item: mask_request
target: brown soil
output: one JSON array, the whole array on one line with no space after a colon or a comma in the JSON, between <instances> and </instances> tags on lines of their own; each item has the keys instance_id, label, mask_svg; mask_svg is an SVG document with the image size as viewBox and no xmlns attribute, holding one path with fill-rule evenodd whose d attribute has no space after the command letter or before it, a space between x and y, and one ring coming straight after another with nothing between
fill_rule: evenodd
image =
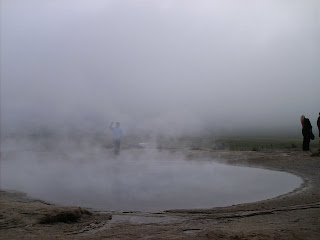
<instances>
[{"instance_id":1,"label":"brown soil","mask_svg":"<svg viewBox=\"0 0 320 240\"><path fill-rule=\"evenodd\" d=\"M316 240L320 239L320 194L318 190L320 186L320 157L314 154L291 150L293 151L271 151L255 152L189 151L188 157L194 159L201 156L208 156L223 163L271 169L289 172L299 176L304 179L303 185L294 191L272 199L220 208L188 210L171 210L164 213L153 214L133 212L129 213L103 212L91 211L77 207L64 207L52 205L42 201L31 199L22 193L10 191L1 191L0 206L0 239L105 239L231 239L236 240L257 239L312 239Z\"/></svg>"}]
</instances>

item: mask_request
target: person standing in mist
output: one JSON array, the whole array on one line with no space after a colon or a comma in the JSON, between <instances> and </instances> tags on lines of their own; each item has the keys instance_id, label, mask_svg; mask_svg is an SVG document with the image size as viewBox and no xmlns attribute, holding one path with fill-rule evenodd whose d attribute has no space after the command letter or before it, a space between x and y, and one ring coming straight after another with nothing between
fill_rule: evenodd
<instances>
[{"instance_id":1,"label":"person standing in mist","mask_svg":"<svg viewBox=\"0 0 320 240\"><path fill-rule=\"evenodd\" d=\"M319 138L320 136L320 113L319 111L319 116L317 120L317 124L319 133ZM319 139L319 141L320 141L320 140Z\"/></svg>"},{"instance_id":2,"label":"person standing in mist","mask_svg":"<svg viewBox=\"0 0 320 240\"><path fill-rule=\"evenodd\" d=\"M320 113L319 111L319 116L317 120L317 124L319 133L319 139L320 137ZM320 138L319 140L319 153L320 151Z\"/></svg>"},{"instance_id":3,"label":"person standing in mist","mask_svg":"<svg viewBox=\"0 0 320 240\"><path fill-rule=\"evenodd\" d=\"M113 136L113 141L114 153L115 155L119 155L120 151L120 140L123 134L121 129L120 127L120 123L118 122L116 122L116 126L114 128L113 123L112 121L109 128L111 129Z\"/></svg>"},{"instance_id":4,"label":"person standing in mist","mask_svg":"<svg viewBox=\"0 0 320 240\"><path fill-rule=\"evenodd\" d=\"M309 119L302 115L301 118L302 129L303 141L303 151L308 151L310 150L309 146L310 142L310 139L312 139L312 134L313 136L312 130L312 126Z\"/></svg>"}]
</instances>

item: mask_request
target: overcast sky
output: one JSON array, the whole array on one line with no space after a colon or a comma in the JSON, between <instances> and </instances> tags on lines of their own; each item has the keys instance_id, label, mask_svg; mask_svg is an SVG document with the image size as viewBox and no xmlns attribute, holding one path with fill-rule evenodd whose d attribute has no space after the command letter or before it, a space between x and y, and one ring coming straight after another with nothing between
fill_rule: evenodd
<instances>
[{"instance_id":1,"label":"overcast sky","mask_svg":"<svg viewBox=\"0 0 320 240\"><path fill-rule=\"evenodd\" d=\"M189 129L200 130L206 127L235 130L249 125L268 130L288 127L300 131L299 119L302 113L311 118L314 128L320 107L320 0L138 0L1 0L1 118L4 129L53 128L76 126L83 129L108 127L109 121L119 121L126 130L143 128L156 130L183 131Z\"/></svg>"}]
</instances>

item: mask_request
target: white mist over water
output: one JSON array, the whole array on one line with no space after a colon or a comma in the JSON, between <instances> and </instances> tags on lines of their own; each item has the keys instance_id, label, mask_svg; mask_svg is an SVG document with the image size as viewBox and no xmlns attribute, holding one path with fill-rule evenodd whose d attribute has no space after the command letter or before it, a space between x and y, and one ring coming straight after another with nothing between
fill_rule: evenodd
<instances>
[{"instance_id":1,"label":"white mist over water","mask_svg":"<svg viewBox=\"0 0 320 240\"><path fill-rule=\"evenodd\" d=\"M293 1L289 0L149 0L2 0L0 9L1 75L1 137L8 152L1 146L3 157L1 161L1 186L25 191L37 197L66 204L77 204L108 209L140 209L141 201L149 209L183 207L198 207L195 202L207 207L224 202L252 201L245 189L234 184L240 183L228 169L235 169L239 176L253 176L240 186L258 186L250 190L258 193L257 200L287 191L283 189L275 191L259 184L269 183L273 188L281 186L274 176L258 182L259 177L265 174L285 174L266 171L186 161L183 155L176 154L123 151L119 159L113 159L108 151L100 147L111 143L108 127L111 121L120 121L125 134L138 136L139 140L156 142L158 136L173 137L185 134L200 136L204 133L234 134L238 131L269 134L273 135L287 129L300 135L300 114L306 115L314 125L319 110L320 14L320 0ZM154 203L163 196L172 198L169 205L164 198L162 204L149 206L147 200ZM196 191L200 197L196 200L185 195ZM289 180L289 191L300 183ZM186 206L181 206L181 197L185 198ZM129 143L124 139L123 144Z\"/></svg>"},{"instance_id":2,"label":"white mist over water","mask_svg":"<svg viewBox=\"0 0 320 240\"><path fill-rule=\"evenodd\" d=\"M293 1L289 0L205 0L201 1L191 0L66 0L1 0L1 105L3 130L19 133L43 130L66 131L100 132L112 121L120 121L128 132L144 130L168 134L197 133L210 128L224 133L243 129L268 133L287 129L300 135L300 114L309 116L313 124L318 114L320 98L318 92L320 88L319 74L320 50L320 0Z\"/></svg>"},{"instance_id":3,"label":"white mist over water","mask_svg":"<svg viewBox=\"0 0 320 240\"><path fill-rule=\"evenodd\" d=\"M1 168L2 188L6 188L23 191L33 197L55 203L66 205L75 205L105 210L128 211L132 210L145 211L154 211L174 209L207 208L260 200L273 197L291 191L301 184L301 179L290 174L267 170L223 165L215 163L206 159L199 159L187 160L186 156L180 152L174 152L151 150L124 150L116 159L110 151L101 149L94 152L86 152L82 150L78 152L8 152L4 155Z\"/></svg>"}]
</instances>

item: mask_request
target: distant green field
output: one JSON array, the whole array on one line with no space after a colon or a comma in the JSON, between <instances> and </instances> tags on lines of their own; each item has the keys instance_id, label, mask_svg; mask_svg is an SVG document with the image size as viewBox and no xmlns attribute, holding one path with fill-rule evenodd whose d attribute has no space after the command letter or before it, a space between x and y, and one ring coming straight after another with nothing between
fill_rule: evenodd
<instances>
[{"instance_id":1,"label":"distant green field","mask_svg":"<svg viewBox=\"0 0 320 240\"><path fill-rule=\"evenodd\" d=\"M202 137L186 137L167 139L162 139L158 140L158 147L169 147L198 149L202 148L226 150L244 150L257 151L271 149L301 149L302 145L303 137L299 138L291 137L293 138L277 137L248 137L244 136L236 137L209 137L211 136ZM319 139L317 136L316 139L311 141L310 146L312 148L319 148Z\"/></svg>"},{"instance_id":2,"label":"distant green field","mask_svg":"<svg viewBox=\"0 0 320 240\"><path fill-rule=\"evenodd\" d=\"M226 137L207 134L207 135L172 137L164 135L160 136L148 135L137 136L133 135L125 136L122 142L122 146L131 147L139 147L144 146L141 144L146 142L147 146L168 149L201 149L224 150L257 151L283 149L294 149L298 150L302 149L303 137L285 137L241 136L230 136ZM14 136L3 138L3 142L18 144L22 144L23 147L28 146L28 148L47 149L62 148L64 147L63 143L68 143L68 146L76 147L101 146L112 148L112 139L102 134L98 135L75 135L64 138L64 136L56 135L41 135L19 136ZM310 146L313 150L319 148L319 138L317 135L314 141L312 139ZM59 145L60 141L63 145Z\"/></svg>"},{"instance_id":3,"label":"distant green field","mask_svg":"<svg viewBox=\"0 0 320 240\"><path fill-rule=\"evenodd\" d=\"M264 137L221 137L223 138L217 139L217 143L224 144L231 150L251 150L256 151L266 149L295 149L295 148L299 149L302 147L302 143L303 139L302 138L298 138ZM319 144L319 140L316 138L315 140L311 141L310 146L312 148L316 148Z\"/></svg>"}]
</instances>

